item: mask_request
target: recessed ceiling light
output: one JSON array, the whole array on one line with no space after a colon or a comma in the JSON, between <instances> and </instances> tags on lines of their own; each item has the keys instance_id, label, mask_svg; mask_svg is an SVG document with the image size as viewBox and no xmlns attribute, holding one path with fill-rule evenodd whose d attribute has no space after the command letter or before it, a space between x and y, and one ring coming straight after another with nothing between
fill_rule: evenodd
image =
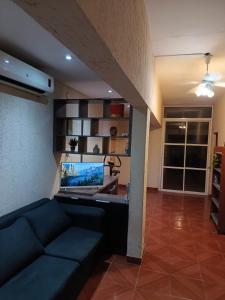
<instances>
[{"instance_id":1,"label":"recessed ceiling light","mask_svg":"<svg viewBox=\"0 0 225 300\"><path fill-rule=\"evenodd\" d=\"M72 60L72 56L68 54L65 56L66 61L67 60Z\"/></svg>"},{"instance_id":2,"label":"recessed ceiling light","mask_svg":"<svg viewBox=\"0 0 225 300\"><path fill-rule=\"evenodd\" d=\"M6 60L5 58L4 63L9 64L10 62L7 58Z\"/></svg>"},{"instance_id":3,"label":"recessed ceiling light","mask_svg":"<svg viewBox=\"0 0 225 300\"><path fill-rule=\"evenodd\" d=\"M112 90L108 90L108 93L112 93Z\"/></svg>"}]
</instances>

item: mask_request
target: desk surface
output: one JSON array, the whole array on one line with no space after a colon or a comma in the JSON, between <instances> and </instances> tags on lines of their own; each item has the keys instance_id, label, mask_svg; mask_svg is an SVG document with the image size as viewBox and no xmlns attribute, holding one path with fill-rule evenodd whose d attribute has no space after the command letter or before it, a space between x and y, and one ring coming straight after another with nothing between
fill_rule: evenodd
<instances>
[{"instance_id":1,"label":"desk surface","mask_svg":"<svg viewBox=\"0 0 225 300\"><path fill-rule=\"evenodd\" d=\"M77 194L74 192L72 193L60 191L54 196L59 197L74 199L94 200L96 201L110 203L117 203L128 204L127 195L116 195L101 193L101 191L105 190L108 186L118 181L118 177L116 176L105 176L104 183L104 185L99 188L97 193L93 195L84 194L80 194L82 193Z\"/></svg>"},{"instance_id":2,"label":"desk surface","mask_svg":"<svg viewBox=\"0 0 225 300\"><path fill-rule=\"evenodd\" d=\"M128 204L128 202L127 195L114 195L101 193L97 193L94 195L84 195L80 194L68 193L58 192L60 193L55 194L55 197L66 198L74 199L75 200L79 199L88 200L93 200L97 202L113 203L124 204Z\"/></svg>"}]
</instances>

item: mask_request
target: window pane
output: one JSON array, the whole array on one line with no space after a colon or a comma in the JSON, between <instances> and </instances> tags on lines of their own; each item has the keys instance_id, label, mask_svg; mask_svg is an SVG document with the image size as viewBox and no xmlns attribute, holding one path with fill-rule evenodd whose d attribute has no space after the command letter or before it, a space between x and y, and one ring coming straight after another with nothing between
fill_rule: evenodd
<instances>
[{"instance_id":1,"label":"window pane","mask_svg":"<svg viewBox=\"0 0 225 300\"><path fill-rule=\"evenodd\" d=\"M177 146L169 145L165 145L164 154L164 166L182 167L184 166L184 146Z\"/></svg>"},{"instance_id":2,"label":"window pane","mask_svg":"<svg viewBox=\"0 0 225 300\"><path fill-rule=\"evenodd\" d=\"M212 114L212 108L210 107L166 107L164 110L164 117L167 118L211 118Z\"/></svg>"},{"instance_id":3,"label":"window pane","mask_svg":"<svg viewBox=\"0 0 225 300\"><path fill-rule=\"evenodd\" d=\"M167 122L165 132L166 132L165 137L165 143L183 143L185 142L185 138L186 124L185 122Z\"/></svg>"},{"instance_id":4,"label":"window pane","mask_svg":"<svg viewBox=\"0 0 225 300\"><path fill-rule=\"evenodd\" d=\"M205 191L205 181L206 173L205 171L197 170L185 170L185 191L206 192Z\"/></svg>"},{"instance_id":5,"label":"window pane","mask_svg":"<svg viewBox=\"0 0 225 300\"><path fill-rule=\"evenodd\" d=\"M174 169L164 168L163 181L163 189L179 190L183 190L183 170L179 169Z\"/></svg>"},{"instance_id":6,"label":"window pane","mask_svg":"<svg viewBox=\"0 0 225 300\"><path fill-rule=\"evenodd\" d=\"M186 167L201 168L206 168L207 154L207 147L203 146L187 146L186 149Z\"/></svg>"},{"instance_id":7,"label":"window pane","mask_svg":"<svg viewBox=\"0 0 225 300\"><path fill-rule=\"evenodd\" d=\"M209 124L206 122L188 122L187 135L187 143L192 144L208 144L208 134Z\"/></svg>"}]
</instances>

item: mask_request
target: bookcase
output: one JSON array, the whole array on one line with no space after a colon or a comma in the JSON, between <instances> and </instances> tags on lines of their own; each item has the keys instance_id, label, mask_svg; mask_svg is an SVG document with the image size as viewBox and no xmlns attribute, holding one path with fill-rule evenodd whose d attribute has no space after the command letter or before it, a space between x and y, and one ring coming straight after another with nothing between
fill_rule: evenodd
<instances>
[{"instance_id":1,"label":"bookcase","mask_svg":"<svg viewBox=\"0 0 225 300\"><path fill-rule=\"evenodd\" d=\"M54 152L85 155L112 156L122 156L129 157L131 153L132 108L133 107L123 99L80 99L82 100L74 99L54 99ZM72 151L69 143L71 139L77 139L77 144L76 149ZM115 108L119 108L119 112L115 113ZM94 150L97 144L97 151Z\"/></svg>"},{"instance_id":2,"label":"bookcase","mask_svg":"<svg viewBox=\"0 0 225 300\"><path fill-rule=\"evenodd\" d=\"M215 225L217 229L218 233L225 233L225 147L215 147L214 152L213 166L212 183L212 188L211 209L210 214L211 218Z\"/></svg>"}]
</instances>

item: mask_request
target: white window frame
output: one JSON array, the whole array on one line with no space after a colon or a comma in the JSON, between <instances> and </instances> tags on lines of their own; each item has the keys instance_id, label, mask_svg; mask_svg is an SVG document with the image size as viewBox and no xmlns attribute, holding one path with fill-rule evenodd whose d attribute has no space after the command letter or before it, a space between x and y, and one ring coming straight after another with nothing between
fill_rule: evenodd
<instances>
[{"instance_id":1,"label":"white window frame","mask_svg":"<svg viewBox=\"0 0 225 300\"><path fill-rule=\"evenodd\" d=\"M209 183L211 168L210 164L211 162L211 148L212 126L212 118L165 118L163 119L162 136L162 153L161 158L162 158L161 162L160 187L160 191L186 194L207 195L209 194L209 187L210 187ZM185 133L185 142L183 143L165 143L165 128L166 122L186 122L186 124L187 125L188 122L208 122L209 124L208 139L208 144L188 144L186 140L187 138L187 126L186 126ZM181 169L185 171L185 169L198 170L202 170L206 171L205 190L205 192L200 192L188 191L184 190L185 184L185 173L184 171L183 182L183 189L179 190L163 189L163 172L164 168L177 169ZM185 166L186 158L186 147L188 146L203 146L207 147L207 155L206 168L193 168L187 167ZM164 166L164 153L165 145L170 145L170 144L175 146L178 145L183 146L185 147L184 158L184 167L174 167Z\"/></svg>"}]
</instances>

